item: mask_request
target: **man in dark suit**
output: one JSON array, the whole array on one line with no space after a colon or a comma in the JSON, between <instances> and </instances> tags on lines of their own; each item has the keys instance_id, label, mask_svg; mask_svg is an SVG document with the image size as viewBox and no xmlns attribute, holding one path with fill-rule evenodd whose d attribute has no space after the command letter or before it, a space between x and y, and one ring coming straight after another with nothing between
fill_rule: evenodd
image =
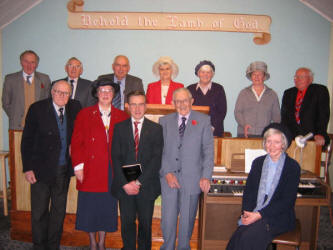
<instances>
[{"instance_id":1,"label":"man in dark suit","mask_svg":"<svg viewBox=\"0 0 333 250\"><path fill-rule=\"evenodd\" d=\"M178 237L178 250L186 250L190 249L190 241L197 211L199 196L201 192L208 193L214 164L214 149L213 134L209 116L192 110L193 99L190 91L184 87L173 91L173 98L172 102L177 112L165 116L160 118L160 123L163 128L164 145L162 159L162 164L160 172L160 177L162 197L162 228L164 243L161 248L164 250L174 250L177 230L177 219L179 214Z\"/></svg>"},{"instance_id":2,"label":"man in dark suit","mask_svg":"<svg viewBox=\"0 0 333 250\"><path fill-rule=\"evenodd\" d=\"M311 70L307 68L298 68L294 77L295 87L285 90L282 100L281 114L282 122L290 130L294 137L301 135L305 135L311 131L314 135L314 139L317 145L327 145L329 142L329 138L327 132L327 127L329 120L330 114L329 93L327 87L323 85L313 83L313 74Z\"/></svg>"},{"instance_id":3,"label":"man in dark suit","mask_svg":"<svg viewBox=\"0 0 333 250\"><path fill-rule=\"evenodd\" d=\"M40 72L36 72L39 62L39 57L33 50L26 50L20 56L20 61L22 68L22 70L18 72L6 75L3 86L2 101L2 106L8 117L9 121L9 129L16 130L23 130L25 117L30 105L36 101L49 97L51 82L49 76Z\"/></svg>"},{"instance_id":4,"label":"man in dark suit","mask_svg":"<svg viewBox=\"0 0 333 250\"><path fill-rule=\"evenodd\" d=\"M72 87L72 92L71 99L74 99L80 101L82 108L86 107L91 106L95 104L97 100L92 95L92 83L90 80L84 79L80 77L82 75L83 71L83 66L80 60L75 57L71 57L67 62L65 66L65 70L67 74L66 78L59 80L64 80L70 83Z\"/></svg>"},{"instance_id":5,"label":"man in dark suit","mask_svg":"<svg viewBox=\"0 0 333 250\"><path fill-rule=\"evenodd\" d=\"M119 84L120 86L120 90L116 96L113 99L112 105L120 109L124 110L124 104L127 103L127 95L131 92L136 91L140 91L144 92L142 81L140 78L130 75L128 73L130 69L130 65L129 60L125 55L119 55L114 58L114 63L113 61L112 67L114 74L107 74L99 76L98 79L106 78L107 79Z\"/></svg>"},{"instance_id":6,"label":"man in dark suit","mask_svg":"<svg viewBox=\"0 0 333 250\"><path fill-rule=\"evenodd\" d=\"M31 184L31 212L32 238L34 246L34 250L55 250L59 248L66 209L67 194L70 178L73 174L69 153L69 149L75 118L81 107L80 103L75 100L69 100L71 92L71 87L69 83L65 81L60 81L53 84L51 92L52 98L45 99L37 102L31 105L28 111L22 137L21 146L22 162L26 180ZM51 205L49 209L50 201Z\"/></svg>"},{"instance_id":7,"label":"man in dark suit","mask_svg":"<svg viewBox=\"0 0 333 250\"><path fill-rule=\"evenodd\" d=\"M121 230L124 247L121 249L128 250L136 250L136 217L138 216L139 225L138 236L138 249L143 250L147 250L151 249L151 226L155 200L161 192L160 187L159 172L161 165L161 161L163 142L162 127L158 124L144 118L146 107L146 101L144 92L137 91L129 93L128 98L129 110L131 118L115 125L114 129L112 145L112 160L114 171L114 176L111 189L112 193L119 201L121 221ZM122 170L122 166L133 164L141 164L142 172L140 176L135 180L131 181L127 180Z\"/></svg>"}]
</instances>

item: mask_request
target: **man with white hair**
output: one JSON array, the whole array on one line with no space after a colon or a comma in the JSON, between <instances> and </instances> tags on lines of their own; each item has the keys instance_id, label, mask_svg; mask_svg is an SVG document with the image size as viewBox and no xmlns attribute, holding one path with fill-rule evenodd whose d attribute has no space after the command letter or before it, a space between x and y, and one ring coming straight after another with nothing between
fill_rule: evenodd
<instances>
[{"instance_id":1,"label":"man with white hair","mask_svg":"<svg viewBox=\"0 0 333 250\"><path fill-rule=\"evenodd\" d=\"M303 67L298 69L297 69L294 77L295 87L287 89L284 93L282 101L281 114L282 122L291 132L294 137L301 135L303 136L311 132L313 133L316 144L321 146L329 144L329 137L327 133L327 127L329 120L330 114L329 93L327 87L323 85L313 83L313 72L308 68Z\"/></svg>"}]
</instances>

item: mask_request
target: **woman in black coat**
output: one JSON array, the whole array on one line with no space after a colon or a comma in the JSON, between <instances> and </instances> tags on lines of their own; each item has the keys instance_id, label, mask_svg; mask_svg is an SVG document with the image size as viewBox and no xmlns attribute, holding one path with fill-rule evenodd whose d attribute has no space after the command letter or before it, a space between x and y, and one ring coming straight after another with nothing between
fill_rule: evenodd
<instances>
[{"instance_id":1,"label":"woman in black coat","mask_svg":"<svg viewBox=\"0 0 333 250\"><path fill-rule=\"evenodd\" d=\"M238 222L239 226L228 243L227 250L237 249L238 250L264 250L270 244L274 237L285 232L292 231L295 227L295 214L294 207L297 196L297 192L300 176L300 167L298 163L284 152L290 144L292 138L289 131L284 127L277 123L272 123L264 129L263 143L268 155L259 157L253 161L244 192L242 207L242 214Z\"/></svg>"}]
</instances>

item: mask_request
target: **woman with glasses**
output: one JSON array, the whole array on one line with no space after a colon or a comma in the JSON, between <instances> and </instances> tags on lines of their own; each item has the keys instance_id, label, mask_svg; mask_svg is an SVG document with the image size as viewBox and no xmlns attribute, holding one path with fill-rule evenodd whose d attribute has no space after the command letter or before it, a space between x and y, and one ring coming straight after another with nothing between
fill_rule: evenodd
<instances>
[{"instance_id":1,"label":"woman with glasses","mask_svg":"<svg viewBox=\"0 0 333 250\"><path fill-rule=\"evenodd\" d=\"M113 232L117 230L118 213L117 204L117 200L112 196L110 192L113 176L113 172L111 158L111 146L114 124L129 118L127 114L111 105L113 98L119 90L119 85L105 79L95 81L92 93L98 100L96 105L83 109L78 115L75 123L71 146L71 153L72 161L77 182L78 196L76 225L76 229L84 231L89 234L90 244L90 249L95 250L104 250L105 236L106 232ZM98 232L99 240L100 241L96 242L96 232Z\"/></svg>"}]
</instances>

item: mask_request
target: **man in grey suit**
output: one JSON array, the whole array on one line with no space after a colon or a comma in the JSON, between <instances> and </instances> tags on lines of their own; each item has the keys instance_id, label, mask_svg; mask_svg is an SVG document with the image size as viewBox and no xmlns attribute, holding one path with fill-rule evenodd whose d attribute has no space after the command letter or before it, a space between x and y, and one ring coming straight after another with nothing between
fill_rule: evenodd
<instances>
[{"instance_id":1,"label":"man in grey suit","mask_svg":"<svg viewBox=\"0 0 333 250\"><path fill-rule=\"evenodd\" d=\"M211 178L214 164L214 150L212 129L209 116L192 110L193 99L189 90L185 88L174 90L172 103L176 109L177 112L160 118L160 123L163 128L164 146L162 158L162 166L160 172L160 176L162 196L162 228L164 243L160 249L165 250L174 250L177 230L177 219L179 214L178 250L190 249L190 241L194 225L200 192L209 192Z\"/></svg>"},{"instance_id":2,"label":"man in grey suit","mask_svg":"<svg viewBox=\"0 0 333 250\"><path fill-rule=\"evenodd\" d=\"M26 50L20 56L20 61L22 68L22 70L18 72L6 75L4 82L2 98L2 106L9 119L9 129L16 130L23 130L24 127L25 117L30 106L33 102L49 97L50 93L51 82L48 75L35 71L38 66L39 61L39 57L33 50Z\"/></svg>"},{"instance_id":3,"label":"man in grey suit","mask_svg":"<svg viewBox=\"0 0 333 250\"><path fill-rule=\"evenodd\" d=\"M103 79L107 79L119 84L120 86L120 90L118 94L113 98L112 105L119 109L124 110L124 105L127 101L127 95L131 92L135 91L139 91L144 92L142 81L140 78L130 75L128 73L130 69L130 65L129 60L125 55L119 55L114 58L114 63L113 61L112 67L114 74L107 74L99 76L97 80Z\"/></svg>"},{"instance_id":4,"label":"man in grey suit","mask_svg":"<svg viewBox=\"0 0 333 250\"><path fill-rule=\"evenodd\" d=\"M72 87L72 92L71 99L74 99L80 101L80 103L83 108L86 107L94 105L97 101L98 100L94 98L92 94L92 83L90 80L84 79L80 77L83 72L83 66L80 60L75 57L71 57L67 62L65 66L65 70L67 74L67 77L63 79L60 79L56 81L52 82L52 84L60 80L64 80L70 83Z\"/></svg>"}]
</instances>

